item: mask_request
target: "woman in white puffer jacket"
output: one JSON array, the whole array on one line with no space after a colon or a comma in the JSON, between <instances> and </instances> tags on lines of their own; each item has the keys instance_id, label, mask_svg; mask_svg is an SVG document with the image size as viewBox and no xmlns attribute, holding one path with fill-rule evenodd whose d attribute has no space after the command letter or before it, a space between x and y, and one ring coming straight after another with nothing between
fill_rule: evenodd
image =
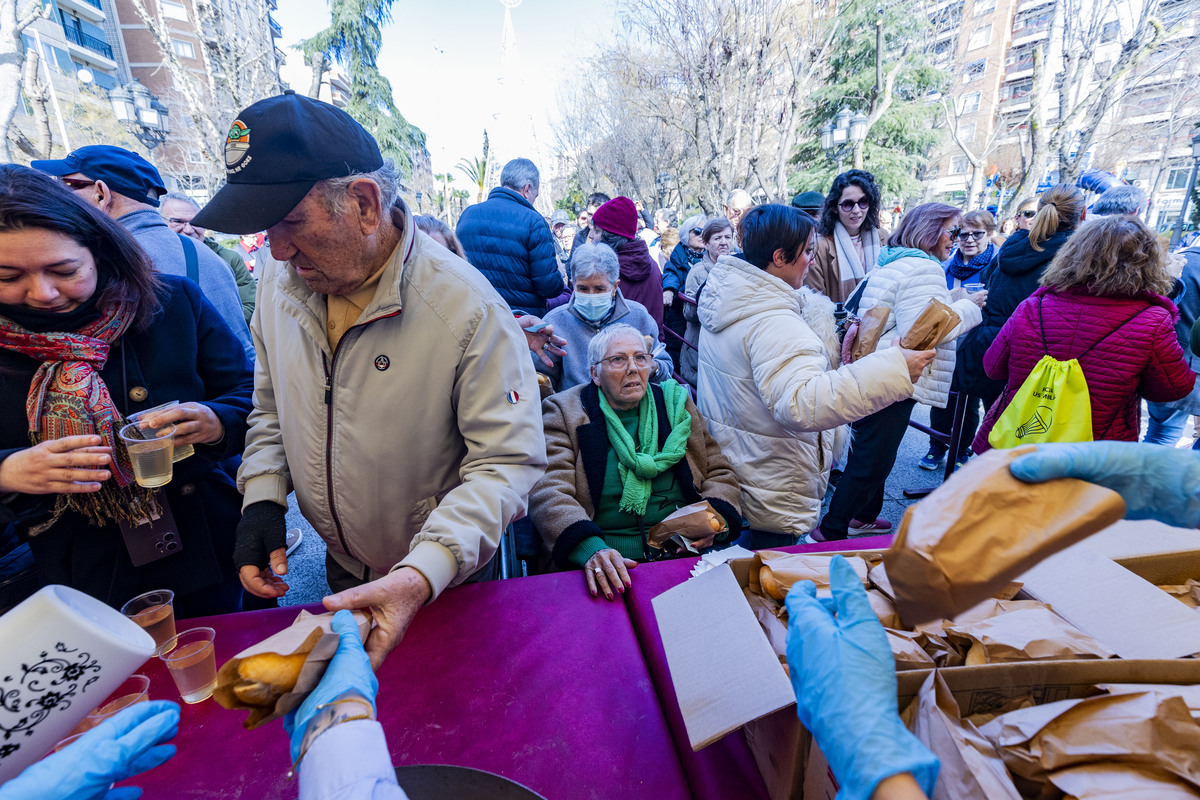
<instances>
[{"instance_id":1,"label":"woman in white puffer jacket","mask_svg":"<svg viewBox=\"0 0 1200 800\"><path fill-rule=\"evenodd\" d=\"M842 426L912 396L914 381L934 354L891 349L840 367L832 301L801 285L815 246L815 224L807 214L782 205L763 205L750 210L740 223L745 260L723 255L711 271L700 304L699 406L711 433L733 465L742 491L742 510L752 529L751 547L791 545L816 524L835 449L835 438Z\"/></svg>"},{"instance_id":2,"label":"woman in white puffer jacket","mask_svg":"<svg viewBox=\"0 0 1200 800\"><path fill-rule=\"evenodd\" d=\"M941 263L947 259L959 230L961 211L944 203L921 204L907 213L879 256L878 268L871 273L859 308L864 311L880 305L889 308L889 320L880 340L882 347L906 334L933 298L950 305L962 321L937 344L934 362L917 381L913 398L891 405L855 423L853 441L847 465L820 528L810 534L810 540L823 541L846 538L848 533L877 532L890 532L891 523L877 518L882 509L885 482L890 473L916 401L941 408L946 407L951 378L954 371L957 338L981 322L985 291L968 298L961 288L950 293Z\"/></svg>"}]
</instances>

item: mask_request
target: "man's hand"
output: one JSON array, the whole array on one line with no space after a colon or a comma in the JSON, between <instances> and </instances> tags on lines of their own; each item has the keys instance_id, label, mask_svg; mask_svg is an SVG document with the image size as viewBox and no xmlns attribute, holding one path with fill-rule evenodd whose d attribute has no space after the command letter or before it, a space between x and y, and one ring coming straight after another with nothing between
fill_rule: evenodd
<instances>
[{"instance_id":1,"label":"man's hand","mask_svg":"<svg viewBox=\"0 0 1200 800\"><path fill-rule=\"evenodd\" d=\"M272 501L261 501L252 504L245 509L236 530L234 561L243 587L250 593L263 598L278 598L287 593L289 587L279 576L287 574L288 565L286 551L286 508Z\"/></svg>"},{"instance_id":2,"label":"man's hand","mask_svg":"<svg viewBox=\"0 0 1200 800\"><path fill-rule=\"evenodd\" d=\"M373 669L377 670L387 656L399 643L416 613L431 597L432 589L425 577L417 570L410 567L402 567L377 580L325 597L322 602L329 611L367 609L373 614L375 623L364 645Z\"/></svg>"},{"instance_id":3,"label":"man's hand","mask_svg":"<svg viewBox=\"0 0 1200 800\"><path fill-rule=\"evenodd\" d=\"M104 446L101 436L79 435L50 440L16 452L0 461L0 492L31 494L86 493L100 491L103 482L111 477L112 449Z\"/></svg>"},{"instance_id":4,"label":"man's hand","mask_svg":"<svg viewBox=\"0 0 1200 800\"><path fill-rule=\"evenodd\" d=\"M561 357L565 355L566 339L553 335L554 330L552 325L544 325L541 319L532 315L525 315L517 319L519 325L524 331L530 351L537 355L544 365L549 368L553 368L554 364L549 355ZM531 333L529 329L538 326L543 326L538 330Z\"/></svg>"},{"instance_id":5,"label":"man's hand","mask_svg":"<svg viewBox=\"0 0 1200 800\"><path fill-rule=\"evenodd\" d=\"M224 437L224 426L217 416L208 406L195 402L189 402L172 406L154 414L142 417L138 420L144 427L161 428L171 424L177 425L174 440L176 447L191 444L213 444L218 442Z\"/></svg>"},{"instance_id":6,"label":"man's hand","mask_svg":"<svg viewBox=\"0 0 1200 800\"><path fill-rule=\"evenodd\" d=\"M664 290L663 295L663 301L664 307L668 307L672 305L675 294L672 290Z\"/></svg>"}]
</instances>

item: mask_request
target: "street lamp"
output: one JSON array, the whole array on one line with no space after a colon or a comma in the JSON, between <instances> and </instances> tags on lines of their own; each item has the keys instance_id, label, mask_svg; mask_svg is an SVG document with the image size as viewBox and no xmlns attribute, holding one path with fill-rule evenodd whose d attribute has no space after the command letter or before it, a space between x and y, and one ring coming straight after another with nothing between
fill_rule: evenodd
<instances>
[{"instance_id":1,"label":"street lamp","mask_svg":"<svg viewBox=\"0 0 1200 800\"><path fill-rule=\"evenodd\" d=\"M669 194L674 178L669 172L663 170L657 174L655 181L658 186L660 198L660 207L666 207L669 203L670 199Z\"/></svg>"},{"instance_id":2,"label":"street lamp","mask_svg":"<svg viewBox=\"0 0 1200 800\"><path fill-rule=\"evenodd\" d=\"M1196 184L1197 172L1200 167L1200 130L1191 139L1191 148L1193 159L1193 164L1185 190L1179 215L1176 221L1169 244L1169 250L1173 250L1179 243L1182 233L1183 226L1187 216L1188 207Z\"/></svg>"},{"instance_id":3,"label":"street lamp","mask_svg":"<svg viewBox=\"0 0 1200 800\"><path fill-rule=\"evenodd\" d=\"M164 142L169 132L169 109L143 85L134 79L130 84L112 89L109 94L110 103L119 122L144 146L150 151Z\"/></svg>"},{"instance_id":4,"label":"street lamp","mask_svg":"<svg viewBox=\"0 0 1200 800\"><path fill-rule=\"evenodd\" d=\"M838 173L842 171L846 156L851 154L866 138L868 121L868 117L860 112L853 112L844 107L835 115L835 121L827 123L820 129L820 145L829 157L837 162Z\"/></svg>"}]
</instances>

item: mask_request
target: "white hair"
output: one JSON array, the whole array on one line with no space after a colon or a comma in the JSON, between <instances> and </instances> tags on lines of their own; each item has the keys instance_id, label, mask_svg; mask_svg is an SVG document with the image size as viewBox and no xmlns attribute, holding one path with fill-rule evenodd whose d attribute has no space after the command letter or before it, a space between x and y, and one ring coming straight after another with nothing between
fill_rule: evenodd
<instances>
[{"instance_id":1,"label":"white hair","mask_svg":"<svg viewBox=\"0 0 1200 800\"><path fill-rule=\"evenodd\" d=\"M181 192L173 191L159 196L160 204L168 200L173 200L183 202L189 205L198 211L200 210L200 206L195 199Z\"/></svg>"},{"instance_id":2,"label":"white hair","mask_svg":"<svg viewBox=\"0 0 1200 800\"><path fill-rule=\"evenodd\" d=\"M1139 215L1147 205L1147 197L1144 191L1136 186L1128 185L1113 186L1101 194L1094 202L1089 213L1094 216Z\"/></svg>"},{"instance_id":3,"label":"white hair","mask_svg":"<svg viewBox=\"0 0 1200 800\"><path fill-rule=\"evenodd\" d=\"M681 241L687 242L687 237L692 229L703 229L707 223L707 217L703 214L696 214L686 218L679 228Z\"/></svg>"},{"instance_id":4,"label":"white hair","mask_svg":"<svg viewBox=\"0 0 1200 800\"><path fill-rule=\"evenodd\" d=\"M599 363L605 356L609 348L614 341L625 336L631 337L644 344L644 336L641 331L628 324L619 323L604 327L588 342L588 363L593 366Z\"/></svg>"},{"instance_id":5,"label":"white hair","mask_svg":"<svg viewBox=\"0 0 1200 800\"><path fill-rule=\"evenodd\" d=\"M571 263L573 275L576 280L583 279L599 274L604 275L613 285L618 281L620 268L618 256L612 248L602 243L583 243L573 251Z\"/></svg>"},{"instance_id":6,"label":"white hair","mask_svg":"<svg viewBox=\"0 0 1200 800\"><path fill-rule=\"evenodd\" d=\"M386 209L393 205L398 198L401 182L400 174L391 159L387 159L379 169L368 173L356 172L346 176L321 180L314 186L330 216L338 217L345 213L347 190L352 183L361 179L371 180L379 187L381 208Z\"/></svg>"},{"instance_id":7,"label":"white hair","mask_svg":"<svg viewBox=\"0 0 1200 800\"><path fill-rule=\"evenodd\" d=\"M504 167L501 173L500 180L501 186L518 192L527 185L540 187L540 176L537 167L531 160L524 158L517 158L509 161Z\"/></svg>"}]
</instances>

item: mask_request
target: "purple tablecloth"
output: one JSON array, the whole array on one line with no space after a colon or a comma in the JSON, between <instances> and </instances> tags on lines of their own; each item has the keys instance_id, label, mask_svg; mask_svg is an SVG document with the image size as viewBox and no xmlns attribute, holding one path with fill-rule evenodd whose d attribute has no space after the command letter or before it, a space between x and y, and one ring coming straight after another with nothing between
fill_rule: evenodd
<instances>
[{"instance_id":1,"label":"purple tablecloth","mask_svg":"<svg viewBox=\"0 0 1200 800\"><path fill-rule=\"evenodd\" d=\"M450 590L418 614L406 637L380 669L379 718L386 732L395 765L446 763L489 770L521 783L553 800L582 800L617 797L656 800L686 800L691 797L656 690L624 604L590 598L577 572L466 586ZM298 788L284 777L289 765L287 741L278 721L251 732L240 727L245 712L226 711L210 700L183 709L175 759L131 782L144 787L146 800L186 800L190 798L294 798ZM190 620L180 627L216 627L217 664L290 623L299 609L292 608ZM151 698L175 700L178 696L164 667L156 660L142 669L152 679Z\"/></svg>"},{"instance_id":2,"label":"purple tablecloth","mask_svg":"<svg viewBox=\"0 0 1200 800\"><path fill-rule=\"evenodd\" d=\"M633 585L627 596L627 605L675 742L677 754L694 797L698 800L721 800L725 798L766 799L767 792L741 730L737 731L697 752L692 751L671 679L652 604L655 597L688 579L698 558L667 561L641 565L630 574ZM846 541L778 548L787 552L824 552L846 549ZM853 546L858 549L887 549L893 538L889 535L854 539Z\"/></svg>"}]
</instances>

